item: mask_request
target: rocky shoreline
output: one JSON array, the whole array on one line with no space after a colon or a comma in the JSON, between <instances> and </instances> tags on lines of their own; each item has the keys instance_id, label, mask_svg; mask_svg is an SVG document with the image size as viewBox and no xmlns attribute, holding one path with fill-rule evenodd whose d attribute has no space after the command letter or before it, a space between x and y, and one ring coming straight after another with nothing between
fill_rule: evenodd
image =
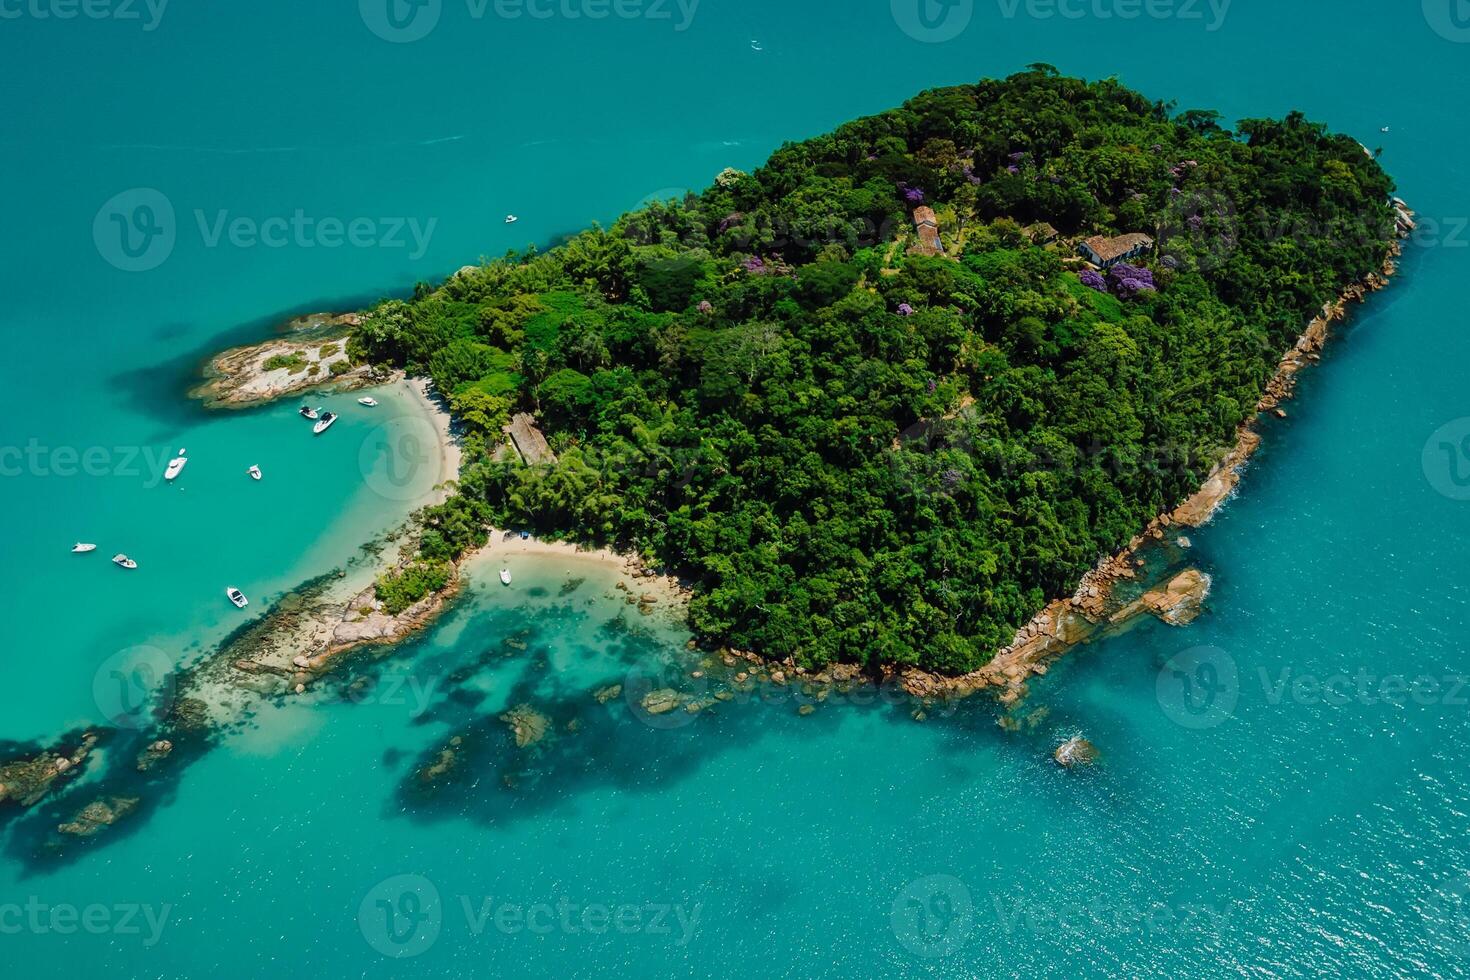
<instances>
[{"instance_id":1,"label":"rocky shoreline","mask_svg":"<svg viewBox=\"0 0 1470 980\"><path fill-rule=\"evenodd\" d=\"M1351 303L1362 303L1371 294L1388 286L1403 248L1393 240L1380 270L1348 288L1311 320L1293 347L1283 356L1256 407L1256 413L1237 428L1236 439L1196 492L1170 511L1158 516L1119 553L1103 560L1083 577L1074 595L1048 603L984 668L962 676L947 676L910 668L885 673L912 695L922 698L964 697L985 689L995 689L1002 704L1014 705L1025 696L1028 678L1045 674L1049 664L1075 646L1120 631L1146 612L1171 625L1184 625L1198 615L1210 578L1191 568L1164 581L1154 581L1141 598L1125 603L1116 596L1121 583L1136 581L1144 561L1137 556L1146 548L1168 542L1185 549L1190 544L1181 531L1206 524L1234 491L1242 476L1242 469L1262 442L1258 427L1263 414L1286 418L1282 402L1292 399L1300 370L1319 361L1332 324L1348 318ZM1399 238L1412 233L1414 213L1397 200Z\"/></svg>"},{"instance_id":2,"label":"rocky shoreline","mask_svg":"<svg viewBox=\"0 0 1470 980\"><path fill-rule=\"evenodd\" d=\"M204 367L205 382L188 393L212 408L248 408L324 386L341 392L387 383L402 375L366 365L352 365L346 350L346 341L361 319L358 313L337 314L319 313L296 318L283 325L279 336L260 343L230 349L213 356Z\"/></svg>"}]
</instances>

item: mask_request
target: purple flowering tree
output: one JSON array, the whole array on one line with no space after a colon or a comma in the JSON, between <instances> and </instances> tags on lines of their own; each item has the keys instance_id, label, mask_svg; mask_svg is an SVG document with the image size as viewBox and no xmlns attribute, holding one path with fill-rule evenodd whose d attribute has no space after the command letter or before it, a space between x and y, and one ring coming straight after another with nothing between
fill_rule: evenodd
<instances>
[{"instance_id":1,"label":"purple flowering tree","mask_svg":"<svg viewBox=\"0 0 1470 980\"><path fill-rule=\"evenodd\" d=\"M1151 292L1157 289L1151 270L1144 268L1121 263L1109 269L1108 284L1113 292L1121 298L1131 298L1141 292Z\"/></svg>"},{"instance_id":2,"label":"purple flowering tree","mask_svg":"<svg viewBox=\"0 0 1470 980\"><path fill-rule=\"evenodd\" d=\"M1094 269L1089 268L1082 271L1079 276L1082 283L1086 286L1100 292L1107 292L1107 283L1101 274Z\"/></svg>"},{"instance_id":3,"label":"purple flowering tree","mask_svg":"<svg viewBox=\"0 0 1470 980\"><path fill-rule=\"evenodd\" d=\"M904 302L897 305L897 314L904 316L911 316L915 312L913 308L910 304Z\"/></svg>"}]
</instances>

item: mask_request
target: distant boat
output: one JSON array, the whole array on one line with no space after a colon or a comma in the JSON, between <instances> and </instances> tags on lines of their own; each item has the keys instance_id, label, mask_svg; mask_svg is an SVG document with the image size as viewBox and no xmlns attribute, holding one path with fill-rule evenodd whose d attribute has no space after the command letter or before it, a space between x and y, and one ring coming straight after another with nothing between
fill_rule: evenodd
<instances>
[{"instance_id":1,"label":"distant boat","mask_svg":"<svg viewBox=\"0 0 1470 980\"><path fill-rule=\"evenodd\" d=\"M505 224L512 224L517 222L520 220L519 217L513 214L508 214L505 219Z\"/></svg>"},{"instance_id":2,"label":"distant boat","mask_svg":"<svg viewBox=\"0 0 1470 980\"><path fill-rule=\"evenodd\" d=\"M251 478L257 481L262 480L262 473L258 465L252 465L247 471Z\"/></svg>"},{"instance_id":3,"label":"distant boat","mask_svg":"<svg viewBox=\"0 0 1470 980\"><path fill-rule=\"evenodd\" d=\"M299 409L299 414L303 417L310 420L316 420L319 416L317 409L312 409L309 405L304 405Z\"/></svg>"},{"instance_id":4,"label":"distant boat","mask_svg":"<svg viewBox=\"0 0 1470 980\"><path fill-rule=\"evenodd\" d=\"M165 481L172 481L180 475L188 461L184 453L185 451L181 449L179 454L176 458L169 462L164 475Z\"/></svg>"},{"instance_id":5,"label":"distant boat","mask_svg":"<svg viewBox=\"0 0 1470 980\"><path fill-rule=\"evenodd\" d=\"M502 569L499 574L502 584L508 586L511 584L512 579L511 572L507 569Z\"/></svg>"},{"instance_id":6,"label":"distant boat","mask_svg":"<svg viewBox=\"0 0 1470 980\"><path fill-rule=\"evenodd\" d=\"M1385 126L1380 129L1380 133L1389 133L1391 127Z\"/></svg>"},{"instance_id":7,"label":"distant boat","mask_svg":"<svg viewBox=\"0 0 1470 980\"><path fill-rule=\"evenodd\" d=\"M337 420L338 416L330 412L325 412L321 416L319 421L313 426L313 433L319 435L323 433Z\"/></svg>"},{"instance_id":8,"label":"distant boat","mask_svg":"<svg viewBox=\"0 0 1470 980\"><path fill-rule=\"evenodd\" d=\"M248 604L248 600L238 588L229 587L225 590L228 598L237 608L245 608Z\"/></svg>"},{"instance_id":9,"label":"distant boat","mask_svg":"<svg viewBox=\"0 0 1470 980\"><path fill-rule=\"evenodd\" d=\"M77 543L71 550L73 554L88 553L92 552L97 549L97 545L89 543Z\"/></svg>"},{"instance_id":10,"label":"distant boat","mask_svg":"<svg viewBox=\"0 0 1470 980\"><path fill-rule=\"evenodd\" d=\"M752 51L760 52L763 51L763 47L761 43L757 40L753 40L750 42Z\"/></svg>"},{"instance_id":11,"label":"distant boat","mask_svg":"<svg viewBox=\"0 0 1470 980\"><path fill-rule=\"evenodd\" d=\"M377 407L378 403L375 399L366 396L358 399L358 403L367 407Z\"/></svg>"},{"instance_id":12,"label":"distant boat","mask_svg":"<svg viewBox=\"0 0 1470 980\"><path fill-rule=\"evenodd\" d=\"M138 567L137 562L129 558L125 554L119 553L113 557L112 562L125 569L132 570Z\"/></svg>"}]
</instances>

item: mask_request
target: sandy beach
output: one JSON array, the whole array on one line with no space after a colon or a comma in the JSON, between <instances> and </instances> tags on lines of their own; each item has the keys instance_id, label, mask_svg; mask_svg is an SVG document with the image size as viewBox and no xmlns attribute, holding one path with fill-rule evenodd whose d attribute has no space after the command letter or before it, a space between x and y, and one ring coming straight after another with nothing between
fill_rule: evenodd
<instances>
[{"instance_id":1,"label":"sandy beach","mask_svg":"<svg viewBox=\"0 0 1470 980\"><path fill-rule=\"evenodd\" d=\"M424 501L425 505L441 503L451 495L451 489L447 484L458 481L463 463L463 451L455 434L452 416L442 397L432 391L432 383L429 379L418 377L403 378L396 386L408 394L413 403L420 407L436 433L441 479L429 499Z\"/></svg>"}]
</instances>

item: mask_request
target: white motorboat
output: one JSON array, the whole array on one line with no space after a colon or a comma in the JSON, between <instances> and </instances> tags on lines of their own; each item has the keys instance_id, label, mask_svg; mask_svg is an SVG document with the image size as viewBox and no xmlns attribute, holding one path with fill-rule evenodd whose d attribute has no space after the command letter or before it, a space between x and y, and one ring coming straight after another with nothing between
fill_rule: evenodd
<instances>
[{"instance_id":1,"label":"white motorboat","mask_svg":"<svg viewBox=\"0 0 1470 980\"><path fill-rule=\"evenodd\" d=\"M246 471L252 479L258 481L262 479L262 473L258 465L253 465Z\"/></svg>"},{"instance_id":2,"label":"white motorboat","mask_svg":"<svg viewBox=\"0 0 1470 980\"><path fill-rule=\"evenodd\" d=\"M751 49L754 51L759 52L763 51L763 45L757 40L751 40Z\"/></svg>"},{"instance_id":3,"label":"white motorboat","mask_svg":"<svg viewBox=\"0 0 1470 980\"><path fill-rule=\"evenodd\" d=\"M358 399L358 403L366 407L377 407L379 403L374 399L366 396Z\"/></svg>"},{"instance_id":4,"label":"white motorboat","mask_svg":"<svg viewBox=\"0 0 1470 980\"><path fill-rule=\"evenodd\" d=\"M97 550L97 545L90 543L79 543L75 544L71 550L73 554L88 553Z\"/></svg>"},{"instance_id":5,"label":"white motorboat","mask_svg":"<svg viewBox=\"0 0 1470 980\"><path fill-rule=\"evenodd\" d=\"M244 609L248 604L248 600L241 591L234 587L227 587L226 594L230 601L238 608Z\"/></svg>"},{"instance_id":6,"label":"white motorboat","mask_svg":"<svg viewBox=\"0 0 1470 980\"><path fill-rule=\"evenodd\" d=\"M166 481L173 481L180 475L188 461L184 454L184 450L180 450L180 454L168 463L164 476Z\"/></svg>"},{"instance_id":7,"label":"white motorboat","mask_svg":"<svg viewBox=\"0 0 1470 980\"><path fill-rule=\"evenodd\" d=\"M299 410L299 414L304 418L315 421L319 416L319 409L314 409L307 405L303 405Z\"/></svg>"},{"instance_id":8,"label":"white motorboat","mask_svg":"<svg viewBox=\"0 0 1470 980\"><path fill-rule=\"evenodd\" d=\"M505 219L505 224L514 224L520 220L518 216L513 214L508 214Z\"/></svg>"},{"instance_id":9,"label":"white motorboat","mask_svg":"<svg viewBox=\"0 0 1470 980\"><path fill-rule=\"evenodd\" d=\"M511 572L507 569L503 569L499 572L500 579L503 585L510 586L512 579Z\"/></svg>"},{"instance_id":10,"label":"white motorboat","mask_svg":"<svg viewBox=\"0 0 1470 980\"><path fill-rule=\"evenodd\" d=\"M323 433L337 420L338 416L330 412L324 412L313 428L313 433L319 435Z\"/></svg>"},{"instance_id":11,"label":"white motorboat","mask_svg":"<svg viewBox=\"0 0 1470 980\"><path fill-rule=\"evenodd\" d=\"M112 558L113 563L125 569L132 570L138 567L137 562L129 558L125 554L119 553Z\"/></svg>"}]
</instances>

